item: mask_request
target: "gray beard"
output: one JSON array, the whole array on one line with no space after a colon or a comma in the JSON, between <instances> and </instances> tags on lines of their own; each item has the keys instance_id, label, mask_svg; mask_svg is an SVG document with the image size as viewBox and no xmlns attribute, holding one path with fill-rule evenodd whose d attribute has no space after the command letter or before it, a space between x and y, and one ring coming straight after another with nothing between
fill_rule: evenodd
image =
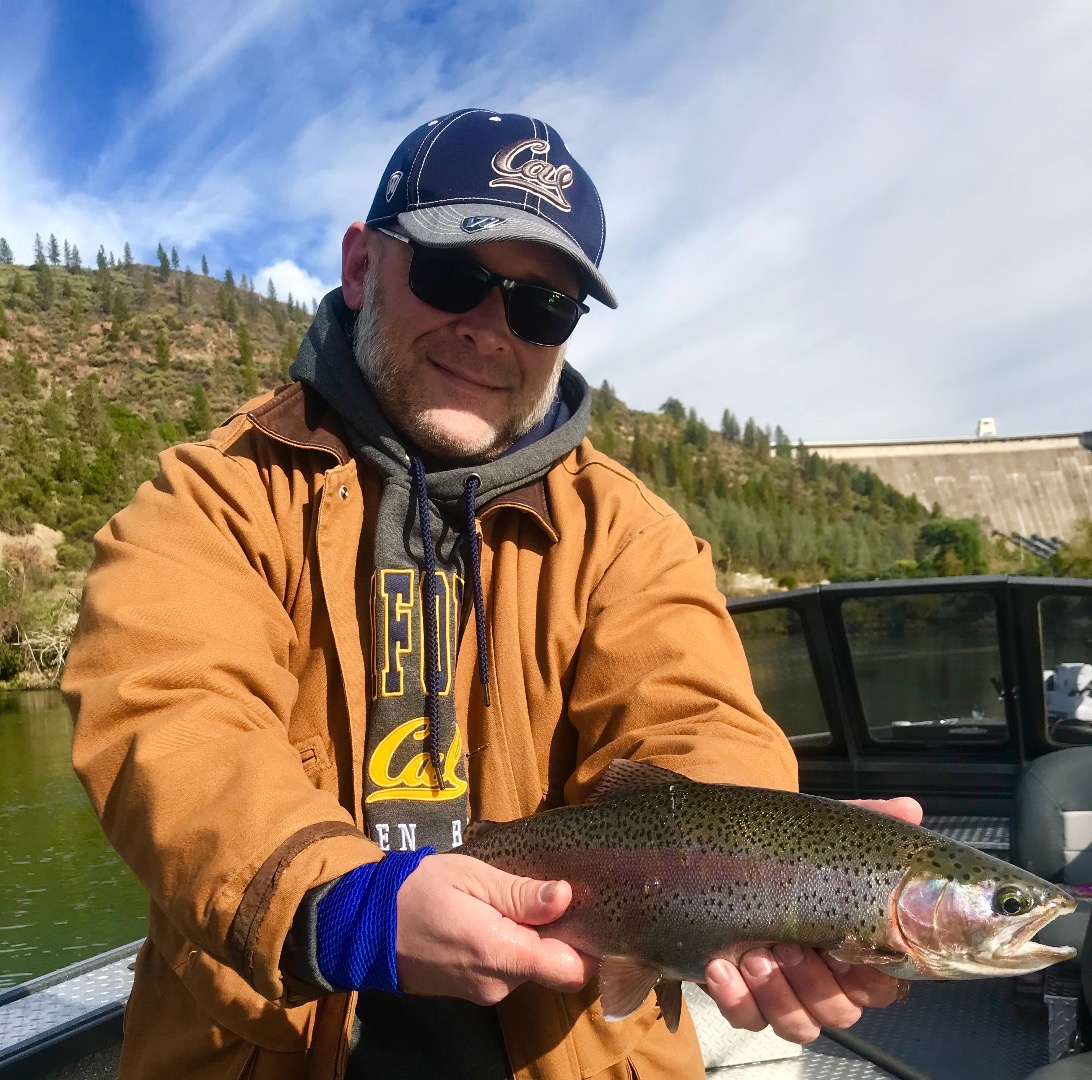
<instances>
[{"instance_id":1,"label":"gray beard","mask_svg":"<svg viewBox=\"0 0 1092 1080\"><path fill-rule=\"evenodd\" d=\"M487 444L480 447L453 446L445 433L436 429L426 418L396 415L400 410L391 407L398 402L401 365L384 327L384 308L378 285L375 261L365 277L361 308L357 318L354 333L354 354L359 367L389 421L426 453L458 462L473 463L493 460L542 422L552 405L556 395L565 356L565 348L559 352L554 373L539 398L524 415L510 419Z\"/></svg>"}]
</instances>

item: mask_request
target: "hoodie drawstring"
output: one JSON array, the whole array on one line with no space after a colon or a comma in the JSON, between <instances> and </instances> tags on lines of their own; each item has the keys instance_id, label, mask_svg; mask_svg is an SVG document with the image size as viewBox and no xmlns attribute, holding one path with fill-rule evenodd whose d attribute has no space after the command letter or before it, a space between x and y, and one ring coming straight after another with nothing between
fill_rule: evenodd
<instances>
[{"instance_id":1,"label":"hoodie drawstring","mask_svg":"<svg viewBox=\"0 0 1092 1080\"><path fill-rule=\"evenodd\" d=\"M416 494L425 565L422 586L422 598L424 609L425 641L425 661L427 674L428 746L429 757L435 772L439 789L445 788L441 759L439 709L440 676L438 650L438 631L436 609L437 596L435 579L436 561L430 521L424 465L417 457L411 457L410 462Z\"/></svg>"},{"instance_id":2,"label":"hoodie drawstring","mask_svg":"<svg viewBox=\"0 0 1092 1080\"><path fill-rule=\"evenodd\" d=\"M480 477L476 474L471 474L465 479L466 502L466 532L469 550L478 654L479 675L482 686L485 707L490 707L490 673L487 646L484 604L480 570L480 539L477 533L476 510L476 493L480 485Z\"/></svg>"},{"instance_id":3,"label":"hoodie drawstring","mask_svg":"<svg viewBox=\"0 0 1092 1080\"><path fill-rule=\"evenodd\" d=\"M420 458L409 457L417 504L425 566L422 587L425 636L425 660L427 672L428 752L440 789L445 787L441 757L439 708L440 680L438 645L436 570L436 557L430 522L425 470ZM489 682L490 676L488 660L483 593L480 574L480 542L477 534L475 496L481 480L476 474L471 474L465 481L467 536L469 549L478 654L479 676L481 680L485 706L490 706Z\"/></svg>"}]
</instances>

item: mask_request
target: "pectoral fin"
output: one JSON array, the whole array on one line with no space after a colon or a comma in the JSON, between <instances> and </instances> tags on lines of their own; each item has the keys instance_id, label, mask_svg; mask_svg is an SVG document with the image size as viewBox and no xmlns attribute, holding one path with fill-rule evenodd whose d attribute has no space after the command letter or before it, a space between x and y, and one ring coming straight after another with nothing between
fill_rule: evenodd
<instances>
[{"instance_id":1,"label":"pectoral fin","mask_svg":"<svg viewBox=\"0 0 1092 1080\"><path fill-rule=\"evenodd\" d=\"M660 978L660 971L629 957L609 956L602 959L599 975L599 982L603 1013L606 1019L613 1021L625 1018L639 1008Z\"/></svg>"},{"instance_id":2,"label":"pectoral fin","mask_svg":"<svg viewBox=\"0 0 1092 1080\"><path fill-rule=\"evenodd\" d=\"M896 951L877 946L857 938L848 938L835 948L827 949L827 953L834 958L850 964L865 964L879 967L902 964L909 959L906 953Z\"/></svg>"},{"instance_id":3,"label":"pectoral fin","mask_svg":"<svg viewBox=\"0 0 1092 1080\"><path fill-rule=\"evenodd\" d=\"M681 981L675 980L661 980L656 987L656 998L666 1025L669 1031L673 1033L677 1031L680 1023L682 1003Z\"/></svg>"}]
</instances>

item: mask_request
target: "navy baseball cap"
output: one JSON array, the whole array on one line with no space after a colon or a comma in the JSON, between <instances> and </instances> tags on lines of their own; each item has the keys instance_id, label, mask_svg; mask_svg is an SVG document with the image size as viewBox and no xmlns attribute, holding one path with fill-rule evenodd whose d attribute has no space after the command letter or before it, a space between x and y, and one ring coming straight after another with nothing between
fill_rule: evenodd
<instances>
[{"instance_id":1,"label":"navy baseball cap","mask_svg":"<svg viewBox=\"0 0 1092 1080\"><path fill-rule=\"evenodd\" d=\"M605 242L605 220L599 194L587 173L574 159L555 130L540 120L517 114L502 114L480 109L464 109L432 120L412 131L395 150L379 185L365 224L375 227L397 223L410 238L425 247L456 248L494 241L515 239L542 243L564 253L576 263L588 293L612 309L618 301L598 269Z\"/></svg>"}]
</instances>

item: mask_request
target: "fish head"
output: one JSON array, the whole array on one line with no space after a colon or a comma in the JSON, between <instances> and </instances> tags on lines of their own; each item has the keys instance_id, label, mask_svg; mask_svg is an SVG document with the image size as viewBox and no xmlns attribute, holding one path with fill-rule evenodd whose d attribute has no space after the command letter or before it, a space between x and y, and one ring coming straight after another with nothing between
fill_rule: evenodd
<instances>
[{"instance_id":1,"label":"fish head","mask_svg":"<svg viewBox=\"0 0 1092 1080\"><path fill-rule=\"evenodd\" d=\"M916 856L893 897L893 915L910 964L917 977L954 979L1030 973L1076 955L1075 948L1046 946L1031 939L1054 918L1075 911L1076 901L1057 886L1009 864L966 847L936 843Z\"/></svg>"}]
</instances>

